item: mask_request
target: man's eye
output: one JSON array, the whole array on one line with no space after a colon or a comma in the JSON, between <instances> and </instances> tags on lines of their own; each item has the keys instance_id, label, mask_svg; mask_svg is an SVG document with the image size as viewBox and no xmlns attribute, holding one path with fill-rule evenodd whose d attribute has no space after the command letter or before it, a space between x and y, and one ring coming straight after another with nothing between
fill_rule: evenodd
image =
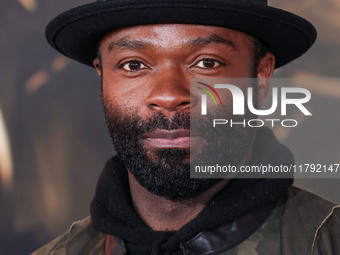
<instances>
[{"instance_id":1,"label":"man's eye","mask_svg":"<svg viewBox=\"0 0 340 255\"><path fill-rule=\"evenodd\" d=\"M210 69L215 68L223 64L219 61L212 59L205 59L201 60L194 66L205 69Z\"/></svg>"},{"instance_id":2,"label":"man's eye","mask_svg":"<svg viewBox=\"0 0 340 255\"><path fill-rule=\"evenodd\" d=\"M142 69L146 68L146 67L142 62L135 60L131 60L133 61L126 62L120 65L119 68L121 68L125 70L126 71L132 72L141 70Z\"/></svg>"}]
</instances>

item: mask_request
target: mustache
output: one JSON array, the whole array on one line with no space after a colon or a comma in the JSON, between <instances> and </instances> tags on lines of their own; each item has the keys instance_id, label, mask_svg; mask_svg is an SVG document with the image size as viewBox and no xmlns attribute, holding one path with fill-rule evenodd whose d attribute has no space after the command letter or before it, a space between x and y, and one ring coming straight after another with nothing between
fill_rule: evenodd
<instances>
[{"instance_id":1,"label":"mustache","mask_svg":"<svg viewBox=\"0 0 340 255\"><path fill-rule=\"evenodd\" d=\"M145 135L143 134L149 133L157 129L171 130L182 129L190 129L190 114L176 112L174 116L170 118L165 115L162 113L157 113L152 116L146 120L139 119L136 124L136 129L138 136Z\"/></svg>"},{"instance_id":2,"label":"mustache","mask_svg":"<svg viewBox=\"0 0 340 255\"><path fill-rule=\"evenodd\" d=\"M212 120L206 117L202 119L202 116L194 116L189 113L177 112L171 117L169 117L163 113L159 112L155 113L147 118L143 118L135 114L125 114L111 107L104 107L105 118L107 126L110 132L111 137L114 141L118 139L120 140L124 139L137 143L140 138L158 129L169 130L176 130L181 129L190 130L193 134L204 135L212 124Z\"/></svg>"}]
</instances>

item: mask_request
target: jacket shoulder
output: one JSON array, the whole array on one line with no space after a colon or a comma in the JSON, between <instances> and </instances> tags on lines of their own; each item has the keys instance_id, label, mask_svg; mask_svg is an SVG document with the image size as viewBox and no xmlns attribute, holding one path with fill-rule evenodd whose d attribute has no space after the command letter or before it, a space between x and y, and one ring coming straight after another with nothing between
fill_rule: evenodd
<instances>
[{"instance_id":1,"label":"jacket shoulder","mask_svg":"<svg viewBox=\"0 0 340 255\"><path fill-rule=\"evenodd\" d=\"M293 186L290 190L288 199L285 205L285 209L280 221L281 229L283 254L293 254L299 251L303 254L311 254L314 245L316 233L320 228L324 229L324 225L328 217L333 218L336 206L333 202L320 197L314 193L294 187ZM333 229L339 228L340 220L335 220L333 226L329 226ZM340 239L337 240L329 240L334 243L339 243Z\"/></svg>"},{"instance_id":2,"label":"jacket shoulder","mask_svg":"<svg viewBox=\"0 0 340 255\"><path fill-rule=\"evenodd\" d=\"M314 240L312 251L312 255L335 255L340 254L340 206L336 206L318 228L315 235Z\"/></svg>"},{"instance_id":3,"label":"jacket shoulder","mask_svg":"<svg viewBox=\"0 0 340 255\"><path fill-rule=\"evenodd\" d=\"M78 221L74 222L66 232L52 241L31 254L32 255L56 255L79 254L96 254L100 255L104 254L105 234L99 233L95 231L92 227L90 217L86 217L85 219Z\"/></svg>"}]
</instances>

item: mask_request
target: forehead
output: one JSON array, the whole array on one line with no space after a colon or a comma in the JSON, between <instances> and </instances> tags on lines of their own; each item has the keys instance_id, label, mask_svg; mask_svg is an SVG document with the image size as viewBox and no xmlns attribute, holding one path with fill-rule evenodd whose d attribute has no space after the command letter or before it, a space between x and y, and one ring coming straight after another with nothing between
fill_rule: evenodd
<instances>
[{"instance_id":1,"label":"forehead","mask_svg":"<svg viewBox=\"0 0 340 255\"><path fill-rule=\"evenodd\" d=\"M113 31L103 38L101 42L101 46L123 40L134 41L141 41L150 45L154 45L165 49L168 48L181 47L189 41L201 38L218 38L218 40L224 40L237 49L251 48L253 44L253 40L251 36L238 31L226 28L220 27L200 25L180 24L156 24L152 25L144 25L124 28ZM204 44L204 40L200 43Z\"/></svg>"}]
</instances>

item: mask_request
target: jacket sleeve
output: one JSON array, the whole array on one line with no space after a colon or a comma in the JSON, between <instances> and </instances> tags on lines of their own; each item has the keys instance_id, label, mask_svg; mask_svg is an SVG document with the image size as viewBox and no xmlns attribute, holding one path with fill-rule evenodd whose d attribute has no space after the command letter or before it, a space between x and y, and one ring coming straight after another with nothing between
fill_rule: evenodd
<instances>
[{"instance_id":1,"label":"jacket sleeve","mask_svg":"<svg viewBox=\"0 0 340 255\"><path fill-rule=\"evenodd\" d=\"M56 238L52 241L48 243L31 254L32 255L57 255L66 254L65 248L63 245L67 239L68 235L68 232L67 232L62 235Z\"/></svg>"},{"instance_id":2,"label":"jacket sleeve","mask_svg":"<svg viewBox=\"0 0 340 255\"><path fill-rule=\"evenodd\" d=\"M340 206L335 206L331 212L321 224L317 230L314 239L312 251L312 255L340 255Z\"/></svg>"},{"instance_id":3,"label":"jacket sleeve","mask_svg":"<svg viewBox=\"0 0 340 255\"><path fill-rule=\"evenodd\" d=\"M100 255L104 254L104 244L106 235L101 233L96 232L91 225L90 217L88 217L83 220L75 222L71 225L67 232L60 236L31 254L32 255L71 255L78 254L95 255Z\"/></svg>"}]
</instances>

